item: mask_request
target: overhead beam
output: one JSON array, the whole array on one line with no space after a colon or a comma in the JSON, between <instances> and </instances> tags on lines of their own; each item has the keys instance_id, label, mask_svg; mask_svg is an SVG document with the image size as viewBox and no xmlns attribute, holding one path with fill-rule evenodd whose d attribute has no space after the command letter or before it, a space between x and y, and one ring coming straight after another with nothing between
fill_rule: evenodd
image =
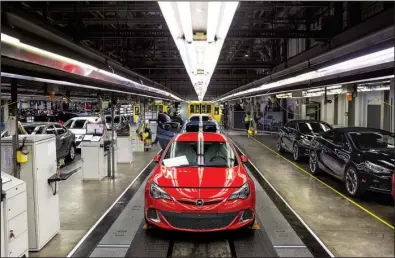
<instances>
[{"instance_id":1,"label":"overhead beam","mask_svg":"<svg viewBox=\"0 0 395 258\"><path fill-rule=\"evenodd\" d=\"M231 29L227 35L227 39L259 39L266 38L270 39L293 38L301 38L324 39L330 38L331 35L329 35L323 31L289 30L285 30L279 29L275 30L265 29ZM170 38L171 36L169 29L120 29L116 30L104 28L96 29L89 28L91 29L83 29L80 34L83 39L88 40L92 40L105 38L108 39L131 38Z\"/></svg>"},{"instance_id":2,"label":"overhead beam","mask_svg":"<svg viewBox=\"0 0 395 258\"><path fill-rule=\"evenodd\" d=\"M100 3L91 2L90 4L84 4L80 7L82 12L92 12L96 11L115 12L129 11L136 12L160 12L160 8L156 2L132 3L119 2L115 4L110 3L106 2ZM329 4L328 2L310 1L294 3L296 2L290 2L278 3L274 2L270 3L266 1L264 2L259 2L255 3L245 2L240 3L237 11L260 10L270 10L274 8L288 7L297 7L314 8L326 6ZM68 4L52 2L48 8L48 12L53 13L74 12L74 4ZM28 10L33 12L42 11L42 8L34 8ZM77 10L79 11L79 6Z\"/></svg>"},{"instance_id":3,"label":"overhead beam","mask_svg":"<svg viewBox=\"0 0 395 258\"><path fill-rule=\"evenodd\" d=\"M224 79L229 80L242 80L246 79L251 80L255 80L263 77L261 76L263 75L251 74L220 74L214 73L211 78L211 79L209 87L211 87L211 83L217 81L215 80L220 80ZM180 81L190 81L188 74L175 74L160 73L156 74L146 74L146 76L153 80L164 80L168 79Z\"/></svg>"},{"instance_id":4,"label":"overhead beam","mask_svg":"<svg viewBox=\"0 0 395 258\"><path fill-rule=\"evenodd\" d=\"M128 17L127 19L123 18L118 18L114 17L108 18L102 19L104 18L84 18L81 20L84 25L100 25L123 24L135 25L138 24L167 24L162 16L153 17L155 16L147 16L144 18L140 18ZM238 16L240 17L235 17L232 23L235 24L246 24L244 23L253 24L305 24L307 20L303 19L291 19L277 18L265 17L254 19L247 19L244 17ZM54 24L67 26L70 20L66 17L63 18L58 20L52 20L53 25Z\"/></svg>"},{"instance_id":5,"label":"overhead beam","mask_svg":"<svg viewBox=\"0 0 395 258\"><path fill-rule=\"evenodd\" d=\"M220 62L216 65L216 69L267 69L272 67L279 63L276 62L268 61L245 62L241 61L235 62L226 62L218 61ZM180 69L185 68L184 64L181 62L154 61L141 61L134 60L130 65L133 69Z\"/></svg>"}]
</instances>

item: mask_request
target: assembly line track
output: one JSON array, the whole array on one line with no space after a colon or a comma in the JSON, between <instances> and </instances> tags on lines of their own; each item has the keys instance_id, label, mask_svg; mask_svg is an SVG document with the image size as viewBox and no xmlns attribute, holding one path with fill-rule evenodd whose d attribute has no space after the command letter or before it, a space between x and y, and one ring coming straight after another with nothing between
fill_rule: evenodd
<instances>
[{"instance_id":1,"label":"assembly line track","mask_svg":"<svg viewBox=\"0 0 395 258\"><path fill-rule=\"evenodd\" d=\"M262 214L262 207L257 210L255 226L250 230L241 230L224 232L200 233L193 233L166 231L148 227L145 223L143 216L144 196L144 184L157 164L151 161L140 173L129 186L68 255L69 257L199 257L213 256L218 257L279 257L279 252L303 253L303 256L334 257L331 253L318 241L293 212L289 210L283 200L265 181L256 167L249 163L245 167L255 179L255 183L270 197L276 207L277 212L281 212L294 230L291 243L287 242L272 244L273 236L273 229L270 238L265 228L269 228L266 214ZM266 202L260 197L260 202L265 203L271 202L267 198ZM282 217L281 214L271 214L275 217ZM262 223L261 218L266 219L266 225ZM275 210L269 208L266 210Z\"/></svg>"}]
</instances>

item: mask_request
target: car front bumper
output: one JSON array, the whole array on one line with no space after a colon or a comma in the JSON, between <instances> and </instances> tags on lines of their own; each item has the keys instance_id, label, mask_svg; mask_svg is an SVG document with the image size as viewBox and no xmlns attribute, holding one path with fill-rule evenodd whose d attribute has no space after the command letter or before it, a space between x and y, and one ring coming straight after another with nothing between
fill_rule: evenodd
<instances>
[{"instance_id":1,"label":"car front bumper","mask_svg":"<svg viewBox=\"0 0 395 258\"><path fill-rule=\"evenodd\" d=\"M251 195L247 200L223 201L218 204L203 206L190 205L182 204L175 200L174 201L154 199L146 194L145 199L145 216L148 222L153 226L168 230L172 230L192 232L207 232L233 230L239 229L251 224L255 218L255 204Z\"/></svg>"},{"instance_id":2,"label":"car front bumper","mask_svg":"<svg viewBox=\"0 0 395 258\"><path fill-rule=\"evenodd\" d=\"M369 172L362 171L361 174L362 178L361 179L363 188L364 187L370 191L380 192L382 193L391 194L392 188L392 184L391 180L392 180L391 175L386 175L369 173Z\"/></svg>"}]
</instances>

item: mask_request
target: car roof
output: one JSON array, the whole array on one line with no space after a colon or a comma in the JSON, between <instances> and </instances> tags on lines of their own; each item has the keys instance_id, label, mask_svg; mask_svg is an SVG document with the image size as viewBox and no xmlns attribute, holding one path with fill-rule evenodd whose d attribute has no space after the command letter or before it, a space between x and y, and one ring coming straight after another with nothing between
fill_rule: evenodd
<instances>
[{"instance_id":1,"label":"car roof","mask_svg":"<svg viewBox=\"0 0 395 258\"><path fill-rule=\"evenodd\" d=\"M56 124L60 125L59 123L55 122L32 122L30 123L22 123L23 126L36 126L51 125Z\"/></svg>"},{"instance_id":2,"label":"car roof","mask_svg":"<svg viewBox=\"0 0 395 258\"><path fill-rule=\"evenodd\" d=\"M391 132L379 129L374 128L360 127L341 127L343 128L338 128L332 129L332 131L342 133L359 132L382 132L391 133Z\"/></svg>"},{"instance_id":3,"label":"car roof","mask_svg":"<svg viewBox=\"0 0 395 258\"><path fill-rule=\"evenodd\" d=\"M97 121L95 120L100 119L100 117L74 117L69 120L86 120Z\"/></svg>"},{"instance_id":4,"label":"car roof","mask_svg":"<svg viewBox=\"0 0 395 258\"><path fill-rule=\"evenodd\" d=\"M305 119L301 119L299 120L292 120L288 122L289 124L289 122L304 123L310 122L311 124L311 122L320 123L326 123L326 122L318 120L311 120Z\"/></svg>"},{"instance_id":5,"label":"car roof","mask_svg":"<svg viewBox=\"0 0 395 258\"><path fill-rule=\"evenodd\" d=\"M179 142L193 142L197 141L202 140L206 142L227 142L227 139L225 135L219 133L203 132L185 132L187 133L182 133L177 135L174 141Z\"/></svg>"}]
</instances>

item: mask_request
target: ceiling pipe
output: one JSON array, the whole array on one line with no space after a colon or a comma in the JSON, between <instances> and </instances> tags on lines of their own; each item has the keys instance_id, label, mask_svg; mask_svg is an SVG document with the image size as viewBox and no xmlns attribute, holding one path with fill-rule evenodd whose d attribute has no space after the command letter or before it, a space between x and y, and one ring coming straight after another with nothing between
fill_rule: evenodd
<instances>
[{"instance_id":1,"label":"ceiling pipe","mask_svg":"<svg viewBox=\"0 0 395 258\"><path fill-rule=\"evenodd\" d=\"M116 71L120 72L131 79L139 83L141 80L145 86L153 86L173 94L179 97L179 95L167 88L151 80L124 67L120 63L103 56L95 50L89 49L89 50L75 43L67 36L59 36L58 33L53 31L53 29L46 29L47 25L34 21L33 23L31 19L22 17L21 12L12 8L11 9L12 13L6 10L3 14L6 18L8 24L21 30L26 31L43 39L50 41L73 51L98 63L102 64L101 69L111 72L110 67ZM16 36L23 41L23 35ZM9 30L11 35L14 34L13 30ZM27 17L24 13L23 16Z\"/></svg>"},{"instance_id":2,"label":"ceiling pipe","mask_svg":"<svg viewBox=\"0 0 395 258\"><path fill-rule=\"evenodd\" d=\"M308 60L300 63L291 67L275 73L231 91L217 98L218 99L231 95L235 93L250 89L285 77L290 76L302 71L307 71L313 68L313 66L320 66L329 62L338 62L340 58L364 51L366 52L366 48L371 48L381 44L388 45L394 45L393 41L394 37L394 26L391 26L376 33L371 34L361 39L335 49Z\"/></svg>"}]
</instances>

